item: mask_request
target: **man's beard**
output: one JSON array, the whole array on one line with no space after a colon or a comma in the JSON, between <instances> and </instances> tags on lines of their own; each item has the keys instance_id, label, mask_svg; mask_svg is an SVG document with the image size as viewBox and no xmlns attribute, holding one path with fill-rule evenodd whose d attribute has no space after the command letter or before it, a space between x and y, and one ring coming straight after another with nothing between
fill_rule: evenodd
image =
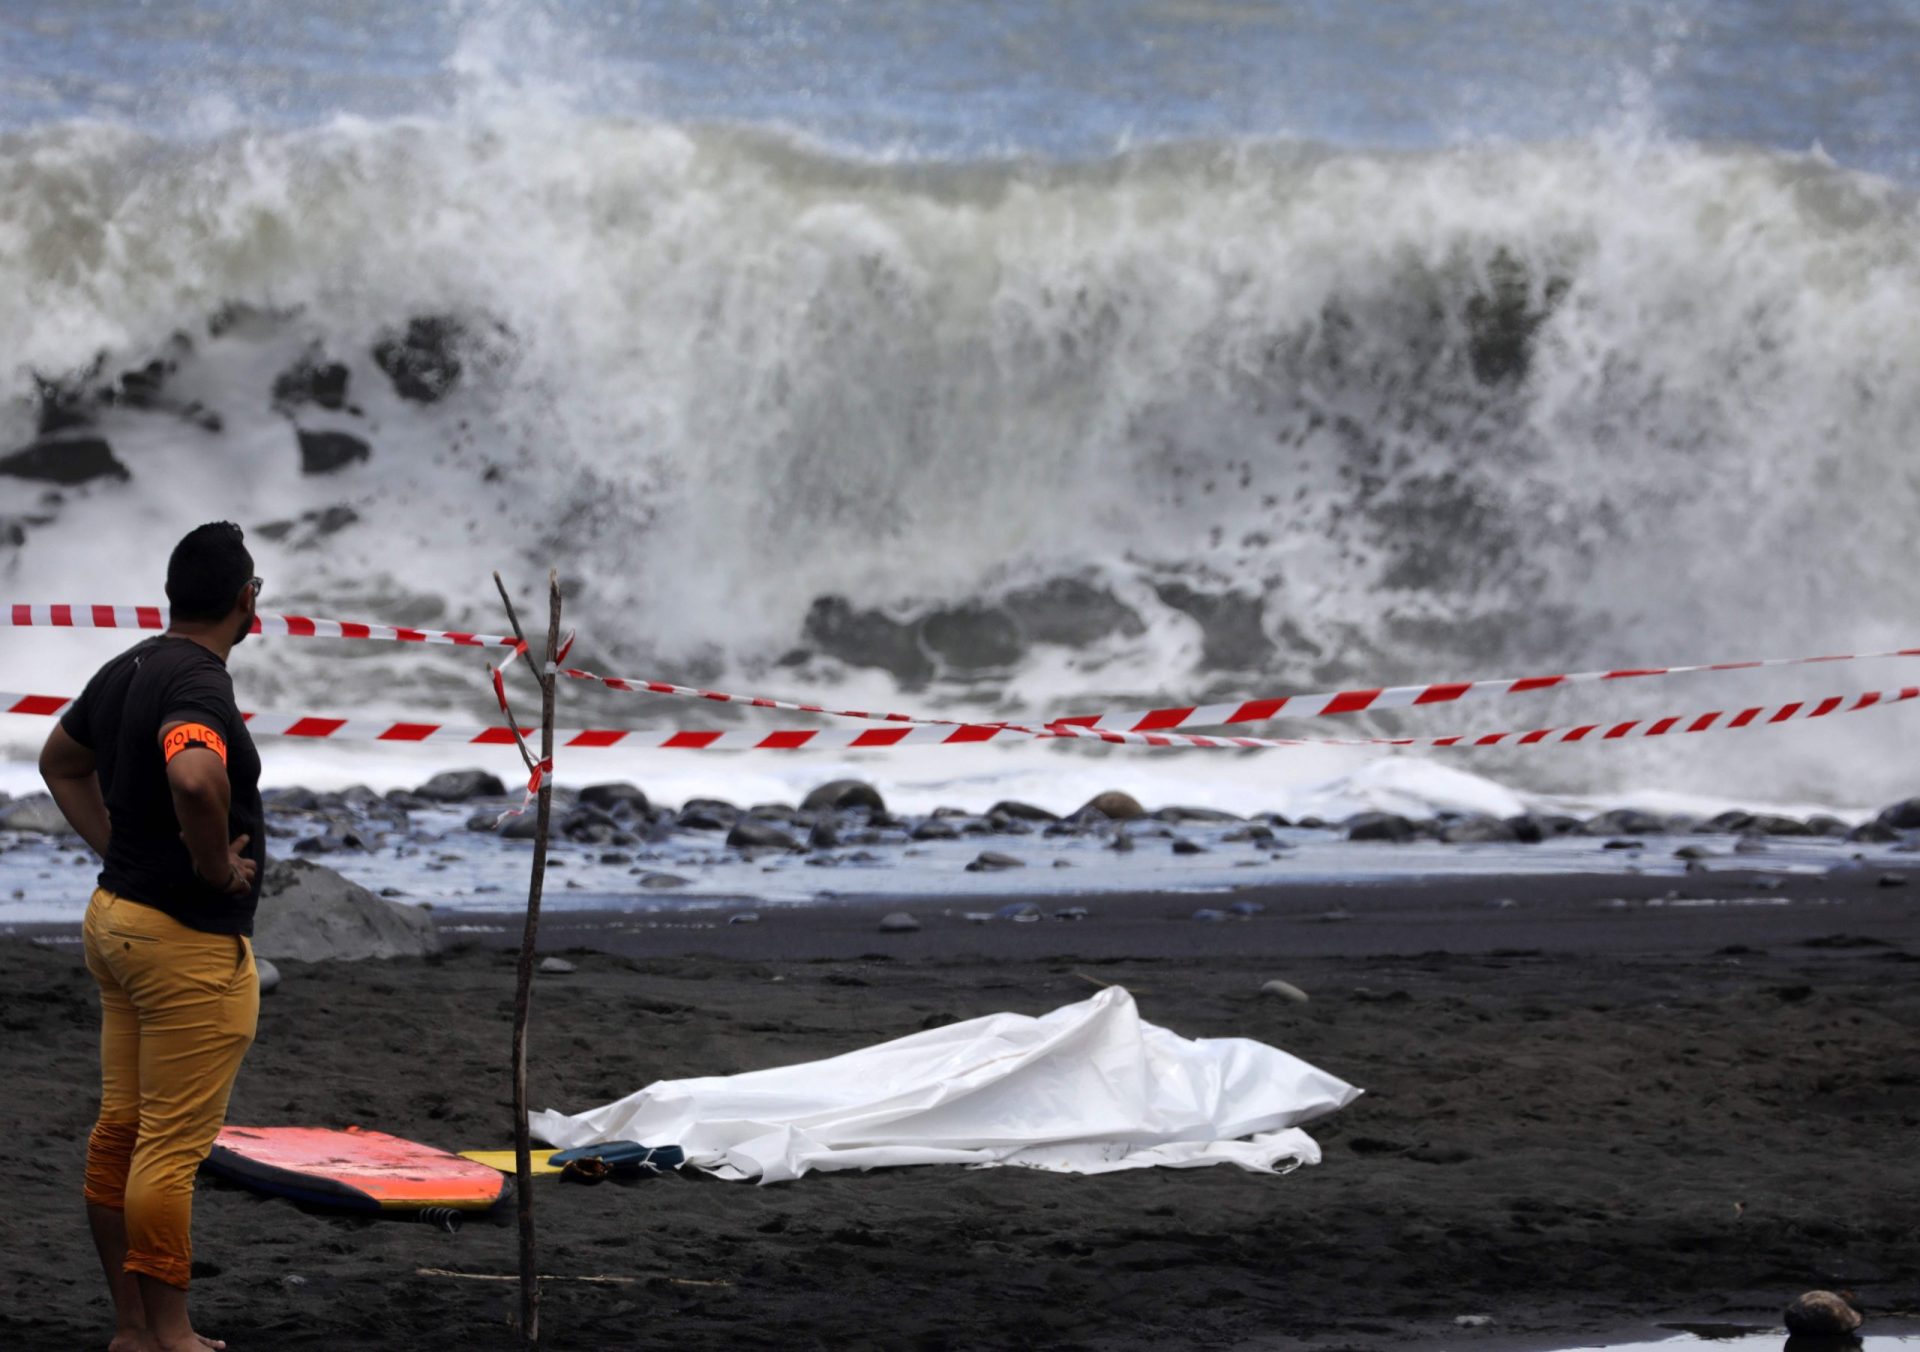
<instances>
[{"instance_id":1,"label":"man's beard","mask_svg":"<svg viewBox=\"0 0 1920 1352\"><path fill-rule=\"evenodd\" d=\"M250 634L257 615L257 607L249 606L248 611L240 622L232 639L232 645L236 646L245 640Z\"/></svg>"}]
</instances>

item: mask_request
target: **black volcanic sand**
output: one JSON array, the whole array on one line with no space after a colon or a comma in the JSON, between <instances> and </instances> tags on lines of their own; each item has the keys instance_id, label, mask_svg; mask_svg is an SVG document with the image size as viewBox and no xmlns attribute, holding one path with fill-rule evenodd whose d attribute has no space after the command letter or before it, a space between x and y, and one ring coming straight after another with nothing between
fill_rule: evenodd
<instances>
[{"instance_id":1,"label":"black volcanic sand","mask_svg":"<svg viewBox=\"0 0 1920 1352\"><path fill-rule=\"evenodd\" d=\"M1267 1039L1368 1089L1358 1104L1312 1127L1327 1161L1284 1178L1217 1168L1080 1178L1017 1170L916 1169L818 1176L768 1188L685 1175L636 1184L538 1184L542 1271L629 1281L549 1284L542 1317L547 1348L1550 1348L1685 1320L1767 1324L1803 1288L1852 1286L1883 1333L1920 1299L1920 887L1876 888L1866 879L1789 881L1765 908L1678 903L1755 894L1737 876L1684 880L1690 893L1668 901L1675 880L1516 877L1274 890L1258 919L1210 925L1185 918L1205 897L1096 897L1088 921L973 926L922 901L920 933L877 934L878 905L762 911L759 925L609 928L605 918L552 916L546 946L570 951L578 972L539 978L533 1102L578 1111L662 1077L720 1074L828 1055L944 1022L1006 1009L1038 1014L1118 981L1151 1019L1188 1035ZM428 961L285 966L232 1104L238 1123L365 1124L456 1149L508 1143L510 952L470 945ZM252 1349L512 1347L513 1285L418 1275L421 1268L513 1273L516 1230L479 1221L450 1236L417 1224L328 1216L203 1180L197 1203L195 1305L201 1328ZM104 1346L109 1316L78 1208L83 1142L93 1114L94 994L75 949L0 942L7 1258L12 1280L0 1345L33 1350ZM1274 976L1312 993L1304 1007L1259 992ZM1456 1328L1456 1315L1495 1318L1490 1330Z\"/></svg>"}]
</instances>

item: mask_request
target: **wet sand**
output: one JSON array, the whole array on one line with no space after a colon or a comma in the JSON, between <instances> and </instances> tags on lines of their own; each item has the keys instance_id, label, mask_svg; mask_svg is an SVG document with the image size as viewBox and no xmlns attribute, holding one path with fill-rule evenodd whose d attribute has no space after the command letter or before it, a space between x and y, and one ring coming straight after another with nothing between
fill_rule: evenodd
<instances>
[{"instance_id":1,"label":"wet sand","mask_svg":"<svg viewBox=\"0 0 1920 1352\"><path fill-rule=\"evenodd\" d=\"M1114 981L1133 991L1146 1017L1189 1036L1256 1036L1366 1088L1359 1103L1312 1127L1326 1162L1283 1178L1216 1169L1073 1178L1015 1170L915 1169L812 1177L768 1188L687 1176L586 1188L544 1179L538 1194L544 1272L621 1280L552 1283L543 1300L548 1348L1544 1348L1648 1330L1664 1319L1770 1323L1790 1296L1811 1286L1852 1286L1884 1332L1906 1325L1884 1313L1920 1307L1920 907L1920 887L1792 877L1770 893L1735 875L1699 879L1503 878L1271 889L1258 918L1209 924L1188 918L1210 898L1153 894L1088 899L1088 920L968 924L965 903L915 902L919 933L878 934L883 903L759 911L758 924L574 914L546 927L544 948L568 952L578 971L539 979L533 1101L578 1111L663 1077L724 1073L812 1058L997 1009L1039 1014ZM509 1143L507 1058L514 935L477 933L434 960L285 966L232 1104L235 1123L365 1124L456 1149ZM511 1347L512 1284L418 1275L420 1269L513 1273L515 1229L474 1221L451 1237L420 1225L322 1215L203 1180L197 1203L196 1305L203 1328L250 1349ZM81 1158L94 1107L94 993L74 946L0 942L0 1040L11 1296L0 1318L0 1344L32 1350L103 1346L108 1315L77 1207ZM1275 976L1309 991L1304 1007L1258 993ZM1460 1315L1492 1315L1488 1329L1460 1329Z\"/></svg>"}]
</instances>

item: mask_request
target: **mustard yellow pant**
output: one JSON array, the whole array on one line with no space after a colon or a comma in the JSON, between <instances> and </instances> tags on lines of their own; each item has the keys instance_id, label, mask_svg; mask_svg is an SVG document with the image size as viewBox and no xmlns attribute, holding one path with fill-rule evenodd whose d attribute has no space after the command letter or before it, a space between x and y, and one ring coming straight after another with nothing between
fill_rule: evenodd
<instances>
[{"instance_id":1,"label":"mustard yellow pant","mask_svg":"<svg viewBox=\"0 0 1920 1352\"><path fill-rule=\"evenodd\" d=\"M101 989L101 1110L89 1141L85 1181L86 1201L124 1211L128 1244L127 1269L186 1289L191 1271L191 1211L195 1175L223 1123L232 1085L256 1030L260 990L250 944L243 936L206 934L183 925L158 910L96 888L82 928L86 964Z\"/></svg>"}]
</instances>

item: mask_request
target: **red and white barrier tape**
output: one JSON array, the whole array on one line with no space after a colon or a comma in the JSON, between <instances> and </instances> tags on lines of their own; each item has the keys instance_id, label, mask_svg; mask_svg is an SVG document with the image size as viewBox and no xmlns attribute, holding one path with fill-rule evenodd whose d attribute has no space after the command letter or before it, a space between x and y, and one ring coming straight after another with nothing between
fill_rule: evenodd
<instances>
[{"instance_id":1,"label":"red and white barrier tape","mask_svg":"<svg viewBox=\"0 0 1920 1352\"><path fill-rule=\"evenodd\" d=\"M1077 735L1109 741L1156 746L1236 747L1317 746L1388 746L1458 748L1613 740L1729 730L1807 720L1920 698L1920 686L1791 702L1774 706L1754 706L1735 711L1719 711L1531 730L1409 738L1320 738L1289 740L1130 732L1074 728L1070 725L1049 725L1049 735Z\"/></svg>"},{"instance_id":2,"label":"red and white barrier tape","mask_svg":"<svg viewBox=\"0 0 1920 1352\"><path fill-rule=\"evenodd\" d=\"M514 646L519 640L509 636L410 628L291 615L260 613L251 632L263 635L405 642L470 647ZM165 630L169 622L168 607L138 606L0 604L0 625L31 627Z\"/></svg>"},{"instance_id":3,"label":"red and white barrier tape","mask_svg":"<svg viewBox=\"0 0 1920 1352\"><path fill-rule=\"evenodd\" d=\"M895 724L883 727L740 731L564 729L555 731L555 748L599 748L717 750L879 749L907 745L951 745L1024 740L1082 740L1163 748L1254 749L1311 746L1382 746L1458 748L1616 740L1770 726L1920 699L1920 686L1766 706L1554 728L1434 737L1274 739L1092 729L1063 725L1041 728L1002 724ZM245 716L254 733L327 740L513 746L512 729L371 718L350 719L255 712ZM0 693L0 713L58 715L72 702L68 697Z\"/></svg>"},{"instance_id":4,"label":"red and white barrier tape","mask_svg":"<svg viewBox=\"0 0 1920 1352\"><path fill-rule=\"evenodd\" d=\"M1042 727L1137 733L1162 732L1182 727L1214 727L1292 717L1317 717L1374 710L1416 707L1536 691L1571 685L1653 677L1920 656L1920 647L1881 652L1756 660L1650 668L1638 668L1349 690L1043 720ZM927 718L911 714L830 708L817 704L722 692L636 678L611 677L556 665L550 669L561 675L630 693L647 693L880 722L951 725L958 720Z\"/></svg>"},{"instance_id":5,"label":"red and white barrier tape","mask_svg":"<svg viewBox=\"0 0 1920 1352\"><path fill-rule=\"evenodd\" d=\"M1348 690L1046 719L1047 728L1073 727L1102 732L1159 733L1185 727L1216 727L1288 717L1315 717L1384 709L1406 708L1523 693L1572 685L1651 677L1920 656L1920 646L1877 652L1623 669ZM410 628L279 614L261 614L254 632L281 636L379 640L455 646L519 648L521 642L513 636ZM727 693L635 678L610 677L556 665L552 669L569 678L597 682L609 688L872 721L945 726L978 726L951 719L933 719L911 714L831 708L817 704ZM136 606L0 604L0 624L43 627L165 629L168 615L167 607ZM564 661L571 637L559 656Z\"/></svg>"}]
</instances>

